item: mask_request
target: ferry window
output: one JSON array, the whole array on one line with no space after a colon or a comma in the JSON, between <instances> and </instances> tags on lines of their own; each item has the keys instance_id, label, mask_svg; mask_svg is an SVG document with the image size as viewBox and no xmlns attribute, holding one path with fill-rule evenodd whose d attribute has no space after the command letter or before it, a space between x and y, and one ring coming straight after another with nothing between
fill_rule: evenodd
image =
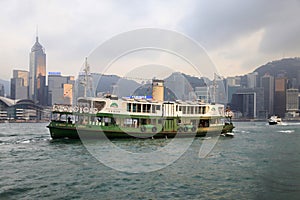
<instances>
[{"instance_id":1,"label":"ferry window","mask_svg":"<svg viewBox=\"0 0 300 200\"><path fill-rule=\"evenodd\" d=\"M147 112L147 106L148 105L144 104L142 106L142 112Z\"/></svg>"},{"instance_id":2,"label":"ferry window","mask_svg":"<svg viewBox=\"0 0 300 200\"><path fill-rule=\"evenodd\" d=\"M131 103L127 103L127 111L130 112L131 112L131 106L132 108L131 104L132 105Z\"/></svg>"},{"instance_id":3,"label":"ferry window","mask_svg":"<svg viewBox=\"0 0 300 200\"><path fill-rule=\"evenodd\" d=\"M146 107L146 112L149 113L150 113L151 108L151 104L147 104Z\"/></svg>"},{"instance_id":4,"label":"ferry window","mask_svg":"<svg viewBox=\"0 0 300 200\"><path fill-rule=\"evenodd\" d=\"M189 106L187 106L187 114L190 114L191 112L191 107Z\"/></svg>"},{"instance_id":5,"label":"ferry window","mask_svg":"<svg viewBox=\"0 0 300 200\"><path fill-rule=\"evenodd\" d=\"M155 113L156 109L155 111L156 106L154 105L152 105L152 113Z\"/></svg>"},{"instance_id":6,"label":"ferry window","mask_svg":"<svg viewBox=\"0 0 300 200\"><path fill-rule=\"evenodd\" d=\"M158 124L162 124L163 120L161 119L159 119L158 122Z\"/></svg>"},{"instance_id":7,"label":"ferry window","mask_svg":"<svg viewBox=\"0 0 300 200\"><path fill-rule=\"evenodd\" d=\"M137 104L137 112L141 112L141 107L142 105L141 104Z\"/></svg>"},{"instance_id":8,"label":"ferry window","mask_svg":"<svg viewBox=\"0 0 300 200\"><path fill-rule=\"evenodd\" d=\"M191 114L194 114L194 106L192 106L191 109Z\"/></svg>"},{"instance_id":9,"label":"ferry window","mask_svg":"<svg viewBox=\"0 0 300 200\"><path fill-rule=\"evenodd\" d=\"M199 108L197 105L195 108L195 114L198 114L199 110L198 112Z\"/></svg>"},{"instance_id":10,"label":"ferry window","mask_svg":"<svg viewBox=\"0 0 300 200\"><path fill-rule=\"evenodd\" d=\"M176 113L178 110L178 105L176 105Z\"/></svg>"},{"instance_id":11,"label":"ferry window","mask_svg":"<svg viewBox=\"0 0 300 200\"><path fill-rule=\"evenodd\" d=\"M194 126L198 124L198 121L196 119L192 119L191 122L193 126L194 124Z\"/></svg>"},{"instance_id":12,"label":"ferry window","mask_svg":"<svg viewBox=\"0 0 300 200\"><path fill-rule=\"evenodd\" d=\"M182 111L182 106L179 106L179 111Z\"/></svg>"},{"instance_id":13,"label":"ferry window","mask_svg":"<svg viewBox=\"0 0 300 200\"><path fill-rule=\"evenodd\" d=\"M135 103L133 103L132 112L136 112L136 107L137 107Z\"/></svg>"},{"instance_id":14,"label":"ferry window","mask_svg":"<svg viewBox=\"0 0 300 200\"><path fill-rule=\"evenodd\" d=\"M204 108L203 114L204 114L208 111L208 107L206 105Z\"/></svg>"},{"instance_id":15,"label":"ferry window","mask_svg":"<svg viewBox=\"0 0 300 200\"><path fill-rule=\"evenodd\" d=\"M100 101L95 101L94 103L94 107L98 109L98 111L102 110L105 106L106 102Z\"/></svg>"},{"instance_id":16,"label":"ferry window","mask_svg":"<svg viewBox=\"0 0 300 200\"><path fill-rule=\"evenodd\" d=\"M152 125L156 125L156 119L151 119L151 123Z\"/></svg>"},{"instance_id":17,"label":"ferry window","mask_svg":"<svg viewBox=\"0 0 300 200\"><path fill-rule=\"evenodd\" d=\"M205 106L204 108L203 106L202 114L205 114L207 111L207 106Z\"/></svg>"},{"instance_id":18,"label":"ferry window","mask_svg":"<svg viewBox=\"0 0 300 200\"><path fill-rule=\"evenodd\" d=\"M160 105L156 105L156 110L160 110L161 108L161 106Z\"/></svg>"},{"instance_id":19,"label":"ferry window","mask_svg":"<svg viewBox=\"0 0 300 200\"><path fill-rule=\"evenodd\" d=\"M141 123L142 125L146 125L147 123L147 119L141 119Z\"/></svg>"},{"instance_id":20,"label":"ferry window","mask_svg":"<svg viewBox=\"0 0 300 200\"><path fill-rule=\"evenodd\" d=\"M186 106L183 106L182 108L183 114L186 114Z\"/></svg>"}]
</instances>

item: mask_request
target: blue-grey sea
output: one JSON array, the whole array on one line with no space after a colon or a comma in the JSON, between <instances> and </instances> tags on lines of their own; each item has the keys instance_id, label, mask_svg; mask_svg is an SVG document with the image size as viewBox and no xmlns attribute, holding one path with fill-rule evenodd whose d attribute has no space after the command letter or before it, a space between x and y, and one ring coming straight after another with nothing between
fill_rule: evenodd
<instances>
[{"instance_id":1,"label":"blue-grey sea","mask_svg":"<svg viewBox=\"0 0 300 200\"><path fill-rule=\"evenodd\" d=\"M220 137L211 152L205 157L199 157L199 150L202 144L212 138L196 138L191 145L180 158L168 166L152 172L133 173L127 172L121 172L106 166L94 157L79 140L52 140L46 127L46 123L0 123L0 199L114 199L246 199L300 199L300 123L288 122L282 125L270 126L263 122L235 122L235 138ZM121 148L126 146L126 151L151 148L167 144L170 139L132 139L112 141Z\"/></svg>"}]
</instances>

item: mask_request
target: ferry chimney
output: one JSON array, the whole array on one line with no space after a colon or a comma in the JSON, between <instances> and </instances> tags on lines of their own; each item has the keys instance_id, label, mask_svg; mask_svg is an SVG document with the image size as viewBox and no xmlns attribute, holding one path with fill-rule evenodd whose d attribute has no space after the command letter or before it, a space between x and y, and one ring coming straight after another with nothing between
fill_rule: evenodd
<instances>
[{"instance_id":1,"label":"ferry chimney","mask_svg":"<svg viewBox=\"0 0 300 200\"><path fill-rule=\"evenodd\" d=\"M164 82L163 80L153 79L152 82L152 99L158 101L163 102L164 100Z\"/></svg>"}]
</instances>

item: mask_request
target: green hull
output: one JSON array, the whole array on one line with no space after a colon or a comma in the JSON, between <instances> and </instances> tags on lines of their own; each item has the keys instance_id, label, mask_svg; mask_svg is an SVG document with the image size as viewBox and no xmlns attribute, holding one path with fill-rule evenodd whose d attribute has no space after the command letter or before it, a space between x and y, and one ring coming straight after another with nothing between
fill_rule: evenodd
<instances>
[{"instance_id":1,"label":"green hull","mask_svg":"<svg viewBox=\"0 0 300 200\"><path fill-rule=\"evenodd\" d=\"M119 128L118 126L108 127L101 127L94 125L80 125L64 123L51 122L47 127L49 128L51 136L54 139L64 138L77 139L81 138L93 139L95 138L100 139L106 137L111 139L116 138L162 138L185 137L197 137L212 136L216 136L225 131L230 133L234 127L232 126L234 125L215 126L203 128L199 128L195 131L190 129L180 132L169 130L163 130L161 129L154 133L149 129L143 130L143 133L140 128Z\"/></svg>"}]
</instances>

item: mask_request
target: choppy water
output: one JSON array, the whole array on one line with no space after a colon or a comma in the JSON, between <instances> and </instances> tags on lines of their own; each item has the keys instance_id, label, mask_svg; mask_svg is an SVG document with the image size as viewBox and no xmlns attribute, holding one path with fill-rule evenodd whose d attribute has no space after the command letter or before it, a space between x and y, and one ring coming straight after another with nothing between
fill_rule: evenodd
<instances>
[{"instance_id":1,"label":"choppy water","mask_svg":"<svg viewBox=\"0 0 300 200\"><path fill-rule=\"evenodd\" d=\"M199 158L199 149L205 140L197 138L184 154L175 162L167 167L157 171L146 173L133 173L119 172L104 165L92 156L80 142L75 140L51 140L45 124L0 124L0 199L299 199L300 193L300 123L287 123L282 126L270 126L265 123L249 123L236 123L235 137L231 139L227 138L220 138L211 153L205 158ZM159 140L115 140L114 144L129 151L148 151L166 145L169 141L160 138Z\"/></svg>"}]
</instances>

